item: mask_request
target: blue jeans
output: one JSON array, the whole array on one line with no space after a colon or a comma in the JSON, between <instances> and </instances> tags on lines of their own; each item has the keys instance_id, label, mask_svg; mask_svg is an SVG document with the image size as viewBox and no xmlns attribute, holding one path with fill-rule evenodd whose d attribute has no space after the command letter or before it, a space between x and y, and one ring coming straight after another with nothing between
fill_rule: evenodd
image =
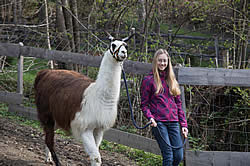
<instances>
[{"instance_id":1,"label":"blue jeans","mask_svg":"<svg viewBox=\"0 0 250 166\"><path fill-rule=\"evenodd\" d=\"M180 130L179 123L177 122L157 122L157 127L152 127L152 132L154 136L157 141L161 151L163 159L163 166L178 166L179 164L183 159L183 148L178 149L174 149L168 146L165 142L165 140L169 144L173 146L180 146L183 144L181 135ZM159 129L161 133L161 135L160 136ZM162 137L163 135L164 139Z\"/></svg>"}]
</instances>

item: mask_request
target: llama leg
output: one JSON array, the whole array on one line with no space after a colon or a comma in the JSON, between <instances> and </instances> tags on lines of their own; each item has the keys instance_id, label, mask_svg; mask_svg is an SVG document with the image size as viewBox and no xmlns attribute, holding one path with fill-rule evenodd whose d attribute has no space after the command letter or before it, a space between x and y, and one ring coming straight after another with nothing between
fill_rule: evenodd
<instances>
[{"instance_id":1,"label":"llama leg","mask_svg":"<svg viewBox=\"0 0 250 166\"><path fill-rule=\"evenodd\" d=\"M93 133L93 130L87 129L89 130L84 131L81 136L82 136L82 139L85 151L89 156L91 161L91 166L100 166L101 164L101 157L99 151L99 150L96 145L95 140Z\"/></svg>"},{"instance_id":2,"label":"llama leg","mask_svg":"<svg viewBox=\"0 0 250 166\"><path fill-rule=\"evenodd\" d=\"M94 136L97 148L99 149L99 147L102 141L104 132L103 129L95 129L94 132Z\"/></svg>"},{"instance_id":3,"label":"llama leg","mask_svg":"<svg viewBox=\"0 0 250 166\"><path fill-rule=\"evenodd\" d=\"M53 161L52 156L50 152L50 151L47 146L45 148L46 158L45 162L48 163L52 163Z\"/></svg>"},{"instance_id":4,"label":"llama leg","mask_svg":"<svg viewBox=\"0 0 250 166\"><path fill-rule=\"evenodd\" d=\"M55 162L56 166L60 166L61 165L54 150L54 125L49 125L48 127L48 125L44 127L45 137L45 142L50 152L54 162Z\"/></svg>"}]
</instances>

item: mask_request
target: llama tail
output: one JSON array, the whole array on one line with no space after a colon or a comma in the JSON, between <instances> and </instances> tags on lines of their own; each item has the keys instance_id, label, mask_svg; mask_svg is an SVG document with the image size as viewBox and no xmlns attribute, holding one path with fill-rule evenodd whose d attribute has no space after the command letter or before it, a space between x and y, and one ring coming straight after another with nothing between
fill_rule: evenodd
<instances>
[{"instance_id":1,"label":"llama tail","mask_svg":"<svg viewBox=\"0 0 250 166\"><path fill-rule=\"evenodd\" d=\"M38 72L34 82L34 86L35 92L37 90L37 86L40 81L46 74L49 70L50 69L44 69L46 70L42 70Z\"/></svg>"}]
</instances>

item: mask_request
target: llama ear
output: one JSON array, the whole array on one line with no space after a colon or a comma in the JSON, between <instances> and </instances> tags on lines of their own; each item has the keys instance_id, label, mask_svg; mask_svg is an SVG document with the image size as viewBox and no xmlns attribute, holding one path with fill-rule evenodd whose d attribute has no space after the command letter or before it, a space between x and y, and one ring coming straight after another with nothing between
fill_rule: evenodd
<instances>
[{"instance_id":1,"label":"llama ear","mask_svg":"<svg viewBox=\"0 0 250 166\"><path fill-rule=\"evenodd\" d=\"M110 36L109 35L109 40L112 42L114 39L114 37Z\"/></svg>"},{"instance_id":2,"label":"llama ear","mask_svg":"<svg viewBox=\"0 0 250 166\"><path fill-rule=\"evenodd\" d=\"M126 42L130 40L135 34L134 32L133 34L128 37L122 39L123 42Z\"/></svg>"},{"instance_id":3,"label":"llama ear","mask_svg":"<svg viewBox=\"0 0 250 166\"><path fill-rule=\"evenodd\" d=\"M111 42L114 40L114 37L109 33L105 30L103 31L110 37L108 37Z\"/></svg>"},{"instance_id":4,"label":"llama ear","mask_svg":"<svg viewBox=\"0 0 250 166\"><path fill-rule=\"evenodd\" d=\"M113 44L111 45L113 52L115 50L116 46L117 45Z\"/></svg>"}]
</instances>

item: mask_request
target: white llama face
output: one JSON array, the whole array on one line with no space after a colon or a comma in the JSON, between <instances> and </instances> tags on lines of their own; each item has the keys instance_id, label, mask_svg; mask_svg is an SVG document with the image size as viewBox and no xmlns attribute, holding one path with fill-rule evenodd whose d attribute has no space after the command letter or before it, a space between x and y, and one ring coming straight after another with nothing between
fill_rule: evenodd
<instances>
[{"instance_id":1,"label":"white llama face","mask_svg":"<svg viewBox=\"0 0 250 166\"><path fill-rule=\"evenodd\" d=\"M120 61L124 61L127 57L127 45L124 41L114 40L115 41L111 42L110 50L113 56L116 60L122 62Z\"/></svg>"}]
</instances>

